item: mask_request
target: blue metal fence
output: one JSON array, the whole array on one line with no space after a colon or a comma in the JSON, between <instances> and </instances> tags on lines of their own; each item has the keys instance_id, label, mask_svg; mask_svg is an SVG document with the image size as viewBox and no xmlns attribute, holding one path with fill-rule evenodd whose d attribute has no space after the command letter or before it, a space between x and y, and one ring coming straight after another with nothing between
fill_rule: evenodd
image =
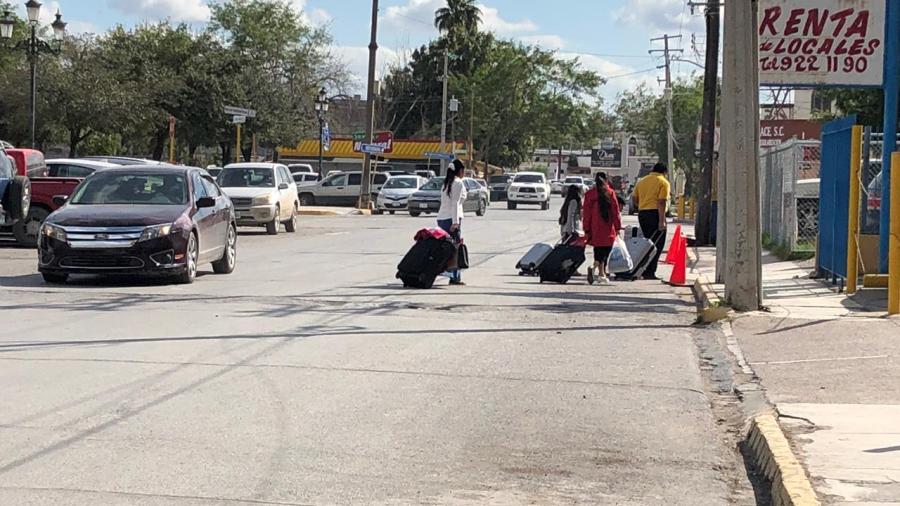
<instances>
[{"instance_id":1,"label":"blue metal fence","mask_svg":"<svg viewBox=\"0 0 900 506\"><path fill-rule=\"evenodd\" d=\"M852 128L856 123L856 115L835 120L823 126L822 133L822 148L820 173L819 220L819 229L817 269L820 274L830 276L833 282L846 278L849 213L849 188Z\"/></svg>"}]
</instances>

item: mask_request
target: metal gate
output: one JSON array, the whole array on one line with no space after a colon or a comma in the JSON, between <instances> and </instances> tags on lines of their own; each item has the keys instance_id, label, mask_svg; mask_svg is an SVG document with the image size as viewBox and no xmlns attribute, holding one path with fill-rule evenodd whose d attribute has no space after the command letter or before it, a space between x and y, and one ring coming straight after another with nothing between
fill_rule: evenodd
<instances>
[{"instance_id":1,"label":"metal gate","mask_svg":"<svg viewBox=\"0 0 900 506\"><path fill-rule=\"evenodd\" d=\"M856 122L856 115L829 122L822 128L822 147L820 177L819 235L818 244L817 269L820 274L830 276L834 282L847 277L847 256L849 213L849 193L852 129Z\"/></svg>"}]
</instances>

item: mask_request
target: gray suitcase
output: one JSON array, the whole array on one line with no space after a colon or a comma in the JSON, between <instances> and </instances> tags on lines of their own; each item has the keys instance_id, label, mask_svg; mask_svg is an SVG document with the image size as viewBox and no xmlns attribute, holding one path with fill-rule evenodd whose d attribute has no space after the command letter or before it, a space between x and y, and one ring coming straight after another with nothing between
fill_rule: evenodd
<instances>
[{"instance_id":1,"label":"gray suitcase","mask_svg":"<svg viewBox=\"0 0 900 506\"><path fill-rule=\"evenodd\" d=\"M626 247L633 261L634 268L630 272L618 273L614 276L618 279L633 281L641 277L644 273L653 257L655 256L657 249L654 242L643 237L638 227L633 227L630 236L625 239Z\"/></svg>"},{"instance_id":2,"label":"gray suitcase","mask_svg":"<svg viewBox=\"0 0 900 506\"><path fill-rule=\"evenodd\" d=\"M519 274L534 276L538 274L539 268L542 263L550 254L553 250L553 246L543 243L538 243L531 248L519 261L515 267L520 270Z\"/></svg>"}]
</instances>

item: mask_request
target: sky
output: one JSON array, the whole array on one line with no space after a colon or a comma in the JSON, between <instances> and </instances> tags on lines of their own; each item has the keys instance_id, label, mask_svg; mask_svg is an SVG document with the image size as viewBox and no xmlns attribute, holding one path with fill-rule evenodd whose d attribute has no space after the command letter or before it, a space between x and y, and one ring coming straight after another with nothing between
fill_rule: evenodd
<instances>
[{"instance_id":1,"label":"sky","mask_svg":"<svg viewBox=\"0 0 900 506\"><path fill-rule=\"evenodd\" d=\"M648 50L662 48L661 42L651 43L649 39L665 34L682 35L682 39L673 42L673 46L684 50L683 57L698 62L703 61L698 52L703 50L703 17L698 13L692 16L685 0L479 0L484 28L500 36L555 50L564 58L579 58L585 68L596 71L609 80L601 92L608 107L619 93L644 81L660 94L663 87L656 82L663 73L655 67L662 65L662 58L648 54ZM48 23L58 8L74 33L101 32L118 24L129 26L142 22L168 19L202 26L209 16L208 0L45 0L42 16ZM334 37L333 53L347 64L355 78L354 91L364 91L371 10L371 0L288 0L310 23L326 26ZM439 35L433 24L434 11L444 4L444 0L380 0L378 72L415 48ZM686 63L676 63L673 68L676 75L687 76L700 69Z\"/></svg>"}]
</instances>

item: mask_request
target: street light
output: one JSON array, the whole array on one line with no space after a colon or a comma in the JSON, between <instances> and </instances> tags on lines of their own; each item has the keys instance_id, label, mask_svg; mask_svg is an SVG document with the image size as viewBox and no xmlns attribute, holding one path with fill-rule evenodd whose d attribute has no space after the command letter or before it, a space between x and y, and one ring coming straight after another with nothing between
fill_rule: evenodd
<instances>
[{"instance_id":1,"label":"street light","mask_svg":"<svg viewBox=\"0 0 900 506\"><path fill-rule=\"evenodd\" d=\"M25 51L30 67L30 83L31 135L31 147L36 148L35 134L36 130L36 66L39 55L45 53L56 55L60 54L60 47L65 34L65 29L67 25L62 19L61 13L57 11L54 21L51 25L54 34L55 44L49 43L37 37L37 32L39 25L40 11L42 4L36 0L28 0L25 4L27 13L27 17L30 27L30 37L17 43L13 49ZM0 22L0 39L12 39L15 21L10 12L6 11Z\"/></svg>"},{"instance_id":2,"label":"street light","mask_svg":"<svg viewBox=\"0 0 900 506\"><path fill-rule=\"evenodd\" d=\"M318 179L321 180L323 175L324 129L325 123L325 116L329 108L329 102L325 88L323 86L320 90L315 100L315 109L319 123L319 148L318 171Z\"/></svg>"}]
</instances>

